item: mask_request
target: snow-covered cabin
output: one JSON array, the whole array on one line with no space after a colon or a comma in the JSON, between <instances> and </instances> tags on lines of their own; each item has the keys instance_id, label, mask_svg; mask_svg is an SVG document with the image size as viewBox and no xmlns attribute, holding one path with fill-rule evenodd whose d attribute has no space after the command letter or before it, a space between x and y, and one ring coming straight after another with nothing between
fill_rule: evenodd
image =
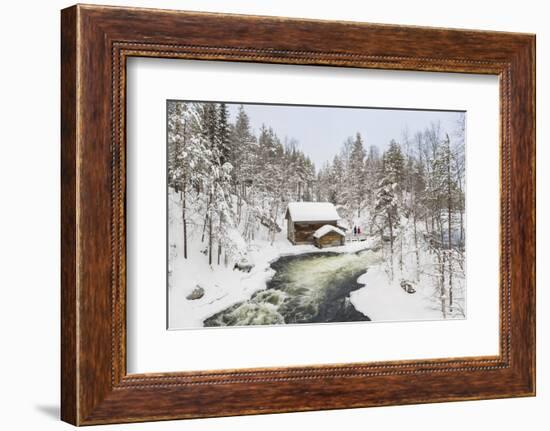
<instances>
[{"instance_id":1,"label":"snow-covered cabin","mask_svg":"<svg viewBox=\"0 0 550 431\"><path fill-rule=\"evenodd\" d=\"M324 225L315 231L313 235L314 239L314 244L319 248L329 247L334 246L344 245L345 241L345 232L338 227L332 225Z\"/></svg>"},{"instance_id":2,"label":"snow-covered cabin","mask_svg":"<svg viewBox=\"0 0 550 431\"><path fill-rule=\"evenodd\" d=\"M325 225L337 227L337 224L340 219L335 207L332 203L326 202L289 202L284 218L287 220L287 237L289 241L295 245L300 244L315 244L315 238L313 234Z\"/></svg>"}]
</instances>

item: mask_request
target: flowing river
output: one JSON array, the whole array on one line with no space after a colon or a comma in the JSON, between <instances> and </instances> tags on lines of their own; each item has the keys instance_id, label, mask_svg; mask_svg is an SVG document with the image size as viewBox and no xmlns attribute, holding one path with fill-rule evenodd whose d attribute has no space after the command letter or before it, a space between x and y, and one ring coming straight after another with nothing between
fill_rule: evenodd
<instances>
[{"instance_id":1,"label":"flowing river","mask_svg":"<svg viewBox=\"0 0 550 431\"><path fill-rule=\"evenodd\" d=\"M249 300L234 305L212 316L204 321L204 326L234 326L336 322L369 321L369 317L356 310L350 302L349 293L364 286L357 283L357 278L366 271L370 265L379 262L380 258L375 250L369 249L353 253L321 252L280 257L270 265L275 272L273 277L267 284L267 288L254 294Z\"/></svg>"}]
</instances>

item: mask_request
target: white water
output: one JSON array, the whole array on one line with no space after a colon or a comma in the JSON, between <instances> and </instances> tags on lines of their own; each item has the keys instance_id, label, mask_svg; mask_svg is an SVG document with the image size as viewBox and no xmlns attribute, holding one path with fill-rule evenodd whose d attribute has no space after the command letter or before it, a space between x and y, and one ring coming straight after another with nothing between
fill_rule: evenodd
<instances>
[{"instance_id":1,"label":"white water","mask_svg":"<svg viewBox=\"0 0 550 431\"><path fill-rule=\"evenodd\" d=\"M318 253L281 257L270 266L277 272L267 284L267 289L254 294L251 299L235 305L205 320L205 326L232 326L335 322L342 322L370 320L367 316L355 309L349 299L349 293L362 287L357 281L358 277L365 273L370 265L378 263L381 257L370 249L355 253Z\"/></svg>"}]
</instances>

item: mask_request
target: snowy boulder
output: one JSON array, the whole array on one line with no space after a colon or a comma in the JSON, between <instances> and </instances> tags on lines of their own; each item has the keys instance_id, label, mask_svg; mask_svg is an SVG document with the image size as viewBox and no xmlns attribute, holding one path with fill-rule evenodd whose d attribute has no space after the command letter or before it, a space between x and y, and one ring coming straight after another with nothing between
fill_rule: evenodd
<instances>
[{"instance_id":1,"label":"snowy boulder","mask_svg":"<svg viewBox=\"0 0 550 431\"><path fill-rule=\"evenodd\" d=\"M241 271L248 272L250 272L254 266L255 265L245 259L242 259L235 263L233 270L237 269Z\"/></svg>"},{"instance_id":2,"label":"snowy boulder","mask_svg":"<svg viewBox=\"0 0 550 431\"><path fill-rule=\"evenodd\" d=\"M407 280L401 280L400 283L401 288L406 292L410 294L412 294L416 292L415 288L413 286L412 282L411 282Z\"/></svg>"},{"instance_id":3,"label":"snowy boulder","mask_svg":"<svg viewBox=\"0 0 550 431\"><path fill-rule=\"evenodd\" d=\"M204 288L199 285L197 285L193 291L188 295L186 297L187 300L196 300L201 298L204 296L205 292Z\"/></svg>"}]
</instances>

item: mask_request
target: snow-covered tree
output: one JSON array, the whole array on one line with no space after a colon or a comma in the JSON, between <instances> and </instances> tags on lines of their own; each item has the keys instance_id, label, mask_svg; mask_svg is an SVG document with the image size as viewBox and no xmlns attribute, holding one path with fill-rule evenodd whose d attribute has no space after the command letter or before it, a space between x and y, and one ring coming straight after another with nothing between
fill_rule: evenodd
<instances>
[{"instance_id":1,"label":"snow-covered tree","mask_svg":"<svg viewBox=\"0 0 550 431\"><path fill-rule=\"evenodd\" d=\"M382 170L381 163L380 152L379 148L375 145L370 145L368 151L367 156L365 160L365 168L364 183L366 191L366 197L367 205L371 207L374 203L374 195L380 175Z\"/></svg>"},{"instance_id":2,"label":"snow-covered tree","mask_svg":"<svg viewBox=\"0 0 550 431\"><path fill-rule=\"evenodd\" d=\"M231 152L232 150L230 142L230 135L229 114L226 103L220 103L218 109L218 115L216 127L217 127L217 135L219 142L220 158L220 162L222 165L226 162L231 163L232 159Z\"/></svg>"},{"instance_id":3,"label":"snow-covered tree","mask_svg":"<svg viewBox=\"0 0 550 431\"><path fill-rule=\"evenodd\" d=\"M169 158L168 169L168 183L176 192L180 193L180 198L182 205L182 211L184 246L184 256L187 257L187 204L190 194L194 200L197 191L205 188L209 182L209 172L212 166L212 151L208 142L203 135L192 132L198 118L197 105L174 101L170 103L168 110L168 154Z\"/></svg>"},{"instance_id":4,"label":"snow-covered tree","mask_svg":"<svg viewBox=\"0 0 550 431\"><path fill-rule=\"evenodd\" d=\"M401 190L403 177L403 156L400 146L393 140L392 140L387 151L384 153L382 161L382 176L379 182L375 197L374 214L373 223L378 226L381 237L385 240L387 231L387 236L390 246L390 262L391 277L393 278L394 269L393 267L395 234L400 225L400 215L399 211L400 205Z\"/></svg>"},{"instance_id":5,"label":"snow-covered tree","mask_svg":"<svg viewBox=\"0 0 550 431\"><path fill-rule=\"evenodd\" d=\"M363 205L367 190L365 178L365 151L363 145L363 141L360 133L357 133L351 150L349 164L349 177L350 181L349 186L350 187L349 194L350 204L357 210L357 217L361 217L361 208Z\"/></svg>"}]
</instances>

